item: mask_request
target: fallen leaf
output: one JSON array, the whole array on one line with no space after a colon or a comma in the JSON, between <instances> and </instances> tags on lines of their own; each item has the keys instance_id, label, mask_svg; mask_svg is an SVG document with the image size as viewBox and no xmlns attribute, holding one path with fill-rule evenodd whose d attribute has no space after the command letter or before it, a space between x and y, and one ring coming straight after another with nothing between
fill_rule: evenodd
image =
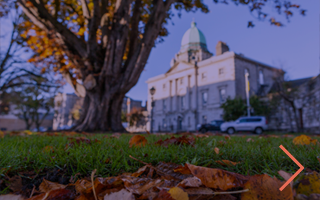
<instances>
[{"instance_id":1,"label":"fallen leaf","mask_svg":"<svg viewBox=\"0 0 320 200\"><path fill-rule=\"evenodd\" d=\"M320 174L314 171L315 172L309 173L307 173L300 177L298 181L296 190L297 194L304 194L308 196L312 194L312 193L316 193L320 194Z\"/></svg>"},{"instance_id":2,"label":"fallen leaf","mask_svg":"<svg viewBox=\"0 0 320 200\"><path fill-rule=\"evenodd\" d=\"M53 190L62 189L66 188L66 185L64 185L57 183L49 181L45 179L44 178L42 182L39 186L39 191L41 192L45 192L43 193L49 192Z\"/></svg>"},{"instance_id":3,"label":"fallen leaf","mask_svg":"<svg viewBox=\"0 0 320 200\"><path fill-rule=\"evenodd\" d=\"M251 176L248 181L243 185L244 189L249 189L249 191L241 194L241 199L250 200L264 199L281 200L292 200L293 198L292 188L287 186L284 190L280 191L279 188L286 182L282 182L275 177L273 178L268 175L264 174L263 175L259 175Z\"/></svg>"},{"instance_id":4,"label":"fallen leaf","mask_svg":"<svg viewBox=\"0 0 320 200\"><path fill-rule=\"evenodd\" d=\"M42 150L43 153L53 153L54 152L54 148L51 146L45 146Z\"/></svg>"},{"instance_id":5,"label":"fallen leaf","mask_svg":"<svg viewBox=\"0 0 320 200\"><path fill-rule=\"evenodd\" d=\"M160 185L163 180L159 179L141 178L129 176L121 176L121 179L124 183L125 188L129 191L134 194L141 195L147 190Z\"/></svg>"},{"instance_id":6,"label":"fallen leaf","mask_svg":"<svg viewBox=\"0 0 320 200\"><path fill-rule=\"evenodd\" d=\"M67 200L74 199L75 197L75 195L73 191L64 189L57 189L46 193L43 193L28 199L26 200L52 200L56 199L63 200Z\"/></svg>"},{"instance_id":7,"label":"fallen leaf","mask_svg":"<svg viewBox=\"0 0 320 200\"><path fill-rule=\"evenodd\" d=\"M235 166L241 162L234 162L227 160L222 160L220 161L216 161L217 163L223 166Z\"/></svg>"},{"instance_id":8,"label":"fallen leaf","mask_svg":"<svg viewBox=\"0 0 320 200\"><path fill-rule=\"evenodd\" d=\"M189 177L185 179L180 182L177 186L180 187L184 187L182 188L188 187L192 187L197 188L201 186L202 184L201 180L199 178L195 177Z\"/></svg>"},{"instance_id":9,"label":"fallen leaf","mask_svg":"<svg viewBox=\"0 0 320 200\"><path fill-rule=\"evenodd\" d=\"M119 191L114 193L108 194L104 196L104 200L115 200L119 199L124 200L135 200L135 198L133 194L125 189L123 189Z\"/></svg>"},{"instance_id":10,"label":"fallen leaf","mask_svg":"<svg viewBox=\"0 0 320 200\"><path fill-rule=\"evenodd\" d=\"M206 138L210 137L206 134L197 134L196 137L200 138L204 138L205 137Z\"/></svg>"},{"instance_id":11,"label":"fallen leaf","mask_svg":"<svg viewBox=\"0 0 320 200\"><path fill-rule=\"evenodd\" d=\"M111 135L110 138L115 138L119 139L121 135L120 133L115 133Z\"/></svg>"},{"instance_id":12,"label":"fallen leaf","mask_svg":"<svg viewBox=\"0 0 320 200\"><path fill-rule=\"evenodd\" d=\"M172 188L168 191L168 192L174 200L189 200L188 193L187 193L180 188L178 187L174 187Z\"/></svg>"},{"instance_id":13,"label":"fallen leaf","mask_svg":"<svg viewBox=\"0 0 320 200\"><path fill-rule=\"evenodd\" d=\"M178 172L182 174L191 174L191 172L186 164L183 166L182 165L177 167L172 171L177 172Z\"/></svg>"},{"instance_id":14,"label":"fallen leaf","mask_svg":"<svg viewBox=\"0 0 320 200\"><path fill-rule=\"evenodd\" d=\"M228 135L226 135L224 136L226 140L230 140L232 138Z\"/></svg>"},{"instance_id":15,"label":"fallen leaf","mask_svg":"<svg viewBox=\"0 0 320 200\"><path fill-rule=\"evenodd\" d=\"M23 187L22 182L22 180L20 176L16 175L10 178L8 178L8 183L6 184L9 188L11 190L14 192L20 192Z\"/></svg>"},{"instance_id":16,"label":"fallen leaf","mask_svg":"<svg viewBox=\"0 0 320 200\"><path fill-rule=\"evenodd\" d=\"M248 177L236 173L230 172L220 169L216 169L197 166L189 164L187 164L188 167L193 175L200 179L203 184L207 187L215 189L226 190L232 189L233 188L242 187L244 183L248 180Z\"/></svg>"},{"instance_id":17,"label":"fallen leaf","mask_svg":"<svg viewBox=\"0 0 320 200\"><path fill-rule=\"evenodd\" d=\"M158 194L158 196L153 200L176 200L174 199L173 199L170 193L169 193L164 189L162 189Z\"/></svg>"},{"instance_id":18,"label":"fallen leaf","mask_svg":"<svg viewBox=\"0 0 320 200\"><path fill-rule=\"evenodd\" d=\"M147 130L146 129L147 135L150 135L150 132Z\"/></svg>"},{"instance_id":19,"label":"fallen leaf","mask_svg":"<svg viewBox=\"0 0 320 200\"><path fill-rule=\"evenodd\" d=\"M254 142L255 141L251 138L249 138L245 141L250 142L250 141Z\"/></svg>"},{"instance_id":20,"label":"fallen leaf","mask_svg":"<svg viewBox=\"0 0 320 200\"><path fill-rule=\"evenodd\" d=\"M278 174L283 178L284 178L285 181L288 181L291 177L293 175L282 170L281 170L277 172L279 173ZM291 181L289 185L290 185L292 189L293 186L293 182Z\"/></svg>"},{"instance_id":21,"label":"fallen leaf","mask_svg":"<svg viewBox=\"0 0 320 200\"><path fill-rule=\"evenodd\" d=\"M147 142L146 138L143 136L139 135L135 135L130 139L129 144L130 149L132 146L140 147L141 146L145 146Z\"/></svg>"},{"instance_id":22,"label":"fallen leaf","mask_svg":"<svg viewBox=\"0 0 320 200\"><path fill-rule=\"evenodd\" d=\"M6 195L2 195L0 196L0 200L23 200L24 198L20 195L8 194Z\"/></svg>"},{"instance_id":23,"label":"fallen leaf","mask_svg":"<svg viewBox=\"0 0 320 200\"><path fill-rule=\"evenodd\" d=\"M293 139L293 144L298 145L309 145L311 143L315 145L317 142L317 140L315 139L313 139L306 135L300 135Z\"/></svg>"},{"instance_id":24,"label":"fallen leaf","mask_svg":"<svg viewBox=\"0 0 320 200\"><path fill-rule=\"evenodd\" d=\"M0 138L4 138L4 132L2 131L0 131Z\"/></svg>"},{"instance_id":25,"label":"fallen leaf","mask_svg":"<svg viewBox=\"0 0 320 200\"><path fill-rule=\"evenodd\" d=\"M219 148L215 147L214 150L216 154L219 154Z\"/></svg>"},{"instance_id":26,"label":"fallen leaf","mask_svg":"<svg viewBox=\"0 0 320 200\"><path fill-rule=\"evenodd\" d=\"M173 136L170 138L165 139L164 141L161 139L154 144L158 145L163 146L165 147L168 147L169 144L175 144L177 145L184 144L193 146L195 141L195 138L191 136L188 136L184 135L180 137L175 137Z\"/></svg>"}]
</instances>

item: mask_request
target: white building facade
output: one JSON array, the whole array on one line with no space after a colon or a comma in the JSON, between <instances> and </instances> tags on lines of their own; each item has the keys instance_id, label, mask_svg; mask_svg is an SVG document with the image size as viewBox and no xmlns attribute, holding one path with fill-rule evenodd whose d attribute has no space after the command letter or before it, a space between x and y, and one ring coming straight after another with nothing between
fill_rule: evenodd
<instances>
[{"instance_id":1,"label":"white building facade","mask_svg":"<svg viewBox=\"0 0 320 200\"><path fill-rule=\"evenodd\" d=\"M226 44L220 41L216 46L216 54L214 55L208 50L204 34L196 27L196 23L192 22L191 27L183 36L180 50L171 61L170 68L166 73L151 78L147 80L148 88L148 96L147 107L150 117L152 111L153 125L153 132L159 132L196 131L197 124L208 123L213 120L222 119L223 110L220 107L227 97L234 98L238 96L245 98L245 70L249 71L250 94L261 95L267 94L273 83L273 78L277 76L283 76L283 71L232 52ZM149 91L153 86L156 90L152 97ZM151 123L148 123L148 130L151 131ZM154 101L154 108L151 107L152 98Z\"/></svg>"}]
</instances>

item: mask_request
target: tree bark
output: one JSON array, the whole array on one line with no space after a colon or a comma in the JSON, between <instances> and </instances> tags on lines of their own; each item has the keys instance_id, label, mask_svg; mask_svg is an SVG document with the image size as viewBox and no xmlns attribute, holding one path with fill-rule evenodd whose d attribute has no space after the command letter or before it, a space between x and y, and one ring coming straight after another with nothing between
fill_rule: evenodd
<instances>
[{"instance_id":1,"label":"tree bark","mask_svg":"<svg viewBox=\"0 0 320 200\"><path fill-rule=\"evenodd\" d=\"M125 92L109 93L104 94L104 93L96 91L87 91L86 96L84 100L83 106L83 110L81 114L81 117L73 129L77 131L84 131L82 130L91 131L107 131L126 132L125 128L122 126L121 115L121 110L123 99L125 96ZM102 96L102 98L99 97Z\"/></svg>"},{"instance_id":2,"label":"tree bark","mask_svg":"<svg viewBox=\"0 0 320 200\"><path fill-rule=\"evenodd\" d=\"M94 6L92 13L88 12L86 1L82 0L83 13L88 23L88 41L83 41L74 34L66 27L52 17L45 7L43 1L31 0L18 0L24 11L33 23L48 33L54 32L56 36L55 39L69 58L77 67L80 72L86 91L81 117L73 129L77 131L117 131L121 132L125 131L121 121L121 111L123 99L125 95L137 82L144 68L151 51L159 34L163 23L168 14L170 7L175 0L162 0L152 1L152 7L150 15L143 31L139 32L139 25L141 21L141 15L142 9L140 0L135 1L131 0L116 0L114 13L111 19L106 15L106 9L100 9L100 5L98 0L93 0ZM101 44L98 44L96 33L100 23L101 26L102 38ZM33 6L27 6L27 2L31 2ZM123 59L126 53L127 59ZM142 37L138 36L141 32ZM129 47L128 51L125 49Z\"/></svg>"}]
</instances>

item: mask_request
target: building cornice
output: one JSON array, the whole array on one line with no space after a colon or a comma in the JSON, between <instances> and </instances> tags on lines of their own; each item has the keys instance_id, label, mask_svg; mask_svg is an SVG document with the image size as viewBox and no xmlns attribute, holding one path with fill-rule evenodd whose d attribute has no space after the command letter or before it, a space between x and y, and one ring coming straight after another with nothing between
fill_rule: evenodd
<instances>
[{"instance_id":1,"label":"building cornice","mask_svg":"<svg viewBox=\"0 0 320 200\"><path fill-rule=\"evenodd\" d=\"M280 72L284 74L286 72L281 69L271 66L261 62L255 60L244 56L239 54L235 54L235 58L249 62L253 63L254 64L258 64L262 66L271 70Z\"/></svg>"}]
</instances>

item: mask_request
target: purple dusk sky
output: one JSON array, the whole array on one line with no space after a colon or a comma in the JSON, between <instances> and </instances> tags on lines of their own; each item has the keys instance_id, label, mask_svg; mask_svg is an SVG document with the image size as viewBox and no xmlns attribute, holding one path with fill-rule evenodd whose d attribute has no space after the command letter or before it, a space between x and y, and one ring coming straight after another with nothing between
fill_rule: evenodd
<instances>
[{"instance_id":1,"label":"purple dusk sky","mask_svg":"<svg viewBox=\"0 0 320 200\"><path fill-rule=\"evenodd\" d=\"M209 7L211 13L205 14L200 12L190 13L183 12L181 19L176 16L173 19L174 25L168 24L169 36L165 37L163 43L157 45L152 51L144 71L142 73L136 86L129 91L127 96L137 100L142 100L144 105L148 95L146 80L152 77L165 73L170 67L170 61L179 50L183 34L190 28L190 24L193 18L194 18L198 28L205 34L208 50L215 54L215 46L219 40L226 42L232 52L242 53L247 57L277 67L282 63L283 68L287 73L287 78L292 79L296 79L318 75L320 71L319 58L320 58L319 47L319 36L320 0L291 0L292 3L301 5L301 8L306 9L306 16L300 15L298 11L294 12L293 16L288 23L284 17L277 14L277 12L267 5L267 12L286 25L282 27L271 26L268 21L261 22L257 20L251 15L247 6L235 6L232 2L228 5L222 4L215 4L213 1L205 0ZM1 20L1 34L9 32L10 26L5 20ZM253 21L255 28L247 28L248 21ZM64 90L65 92L72 93L71 87L67 85ZM4 39L2 45L7 42Z\"/></svg>"}]
</instances>

